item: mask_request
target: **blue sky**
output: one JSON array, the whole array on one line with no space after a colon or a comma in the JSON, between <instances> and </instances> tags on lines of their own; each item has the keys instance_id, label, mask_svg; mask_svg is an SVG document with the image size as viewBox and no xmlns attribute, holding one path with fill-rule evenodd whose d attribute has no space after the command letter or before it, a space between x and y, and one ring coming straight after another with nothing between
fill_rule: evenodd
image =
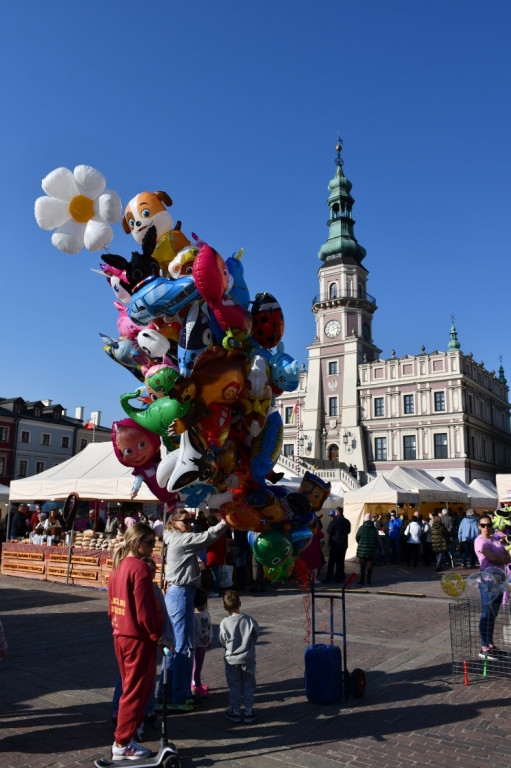
<instances>
[{"instance_id":1,"label":"blue sky","mask_svg":"<svg viewBox=\"0 0 511 768\"><path fill-rule=\"evenodd\" d=\"M355 2L261 0L257 3L153 0L152 4L90 0L86 3L24 1L3 6L0 44L3 114L0 124L3 213L3 332L0 339L3 379L0 396L53 400L70 409L101 410L105 426L123 416L118 397L136 386L136 379L104 354L98 332L116 336L116 313L107 283L90 271L100 263L100 253L62 254L51 245L50 234L38 228L32 211L43 177L56 167L88 164L100 169L125 204L138 191L164 189L174 198L173 217L182 220L185 233L196 232L226 257L243 246L246 279L252 296L261 291L273 292L285 310L285 348L302 363L316 330L310 304L317 291L318 250L328 235L327 183L333 177L337 132L344 140L344 172L353 184L355 235L367 251L368 289L378 302L372 334L384 357L446 348L453 312L462 349L491 370L499 367L499 354L511 381L506 285L509 281L511 5L505 0L359 0ZM116 225L111 251L128 256L135 243Z\"/></svg>"}]
</instances>

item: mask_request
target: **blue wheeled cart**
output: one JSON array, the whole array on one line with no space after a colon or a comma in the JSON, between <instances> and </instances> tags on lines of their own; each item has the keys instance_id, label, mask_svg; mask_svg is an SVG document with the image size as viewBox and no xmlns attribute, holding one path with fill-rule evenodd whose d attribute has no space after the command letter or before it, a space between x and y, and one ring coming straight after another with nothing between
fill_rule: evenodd
<instances>
[{"instance_id":1,"label":"blue wheeled cart","mask_svg":"<svg viewBox=\"0 0 511 768\"><path fill-rule=\"evenodd\" d=\"M366 685L366 676L362 669L357 668L350 674L347 667L346 636L345 590L357 577L353 574L343 583L340 594L317 594L315 590L314 579L310 579L312 629L311 634L312 644L305 650L305 690L307 699L312 702L320 704L329 704L341 702L351 696L358 698L363 696ZM326 599L330 601L330 630L316 631L315 620L315 599ZM342 632L334 632L334 601L341 601L342 623ZM316 634L325 634L329 636L329 644L316 643ZM342 653L340 647L334 644L334 636L342 637Z\"/></svg>"}]
</instances>

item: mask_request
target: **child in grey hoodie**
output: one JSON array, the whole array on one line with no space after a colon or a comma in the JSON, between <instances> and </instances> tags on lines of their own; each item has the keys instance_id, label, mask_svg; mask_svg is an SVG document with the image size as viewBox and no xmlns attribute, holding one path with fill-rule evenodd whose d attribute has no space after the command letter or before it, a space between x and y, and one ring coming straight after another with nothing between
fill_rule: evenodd
<instances>
[{"instance_id":1,"label":"child in grey hoodie","mask_svg":"<svg viewBox=\"0 0 511 768\"><path fill-rule=\"evenodd\" d=\"M238 594L232 590L228 590L223 595L224 607L229 615L220 622L219 635L220 644L225 648L225 665L226 679L229 690L230 708L225 712L226 717L234 722L242 722L241 706L244 705L243 719L245 723L252 723L257 717L253 707L255 684L255 643L258 638L260 631L256 621L250 616L240 613L241 601Z\"/></svg>"}]
</instances>

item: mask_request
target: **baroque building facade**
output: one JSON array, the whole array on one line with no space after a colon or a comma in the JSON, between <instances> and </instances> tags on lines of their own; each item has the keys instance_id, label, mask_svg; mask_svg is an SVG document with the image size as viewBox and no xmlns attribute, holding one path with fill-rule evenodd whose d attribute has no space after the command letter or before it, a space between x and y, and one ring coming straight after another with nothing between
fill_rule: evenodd
<instances>
[{"instance_id":1,"label":"baroque building facade","mask_svg":"<svg viewBox=\"0 0 511 768\"><path fill-rule=\"evenodd\" d=\"M397 465L425 469L435 477L456 476L467 483L476 478L495 480L495 473L509 472L511 467L511 445L509 391L502 366L497 375L475 362L472 355L463 353L453 323L446 351L426 352L424 346L419 355L380 359L381 350L373 342L373 318L377 307L376 300L368 291L368 271L363 264L367 251L357 242L354 232L352 185L343 172L340 142L337 147L336 174L329 184L329 235L317 254L321 262L318 272L319 291L311 308L316 320L316 338L308 347L308 367L302 369L298 391L278 396L276 403L284 424L283 463L289 470L294 464L297 474L307 466L338 469L343 480L350 476L345 470L355 466L357 479L362 482L379 473L390 471Z\"/></svg>"}]
</instances>

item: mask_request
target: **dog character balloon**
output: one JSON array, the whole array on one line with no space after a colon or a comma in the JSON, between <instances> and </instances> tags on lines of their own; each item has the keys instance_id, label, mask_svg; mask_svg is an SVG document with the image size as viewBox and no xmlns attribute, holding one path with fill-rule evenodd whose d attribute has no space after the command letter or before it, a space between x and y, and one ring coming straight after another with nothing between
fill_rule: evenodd
<instances>
[{"instance_id":1,"label":"dog character balloon","mask_svg":"<svg viewBox=\"0 0 511 768\"><path fill-rule=\"evenodd\" d=\"M181 222L178 222L174 228L172 216L166 209L172 205L172 200L166 192L158 191L153 193L146 191L135 196L127 205L121 221L124 231L128 234L132 234L137 243L141 244L146 233L151 226L155 227L157 241L153 257L158 261L160 268L166 272L169 263L175 258L176 254L190 244L188 240L181 231Z\"/></svg>"}]
</instances>

